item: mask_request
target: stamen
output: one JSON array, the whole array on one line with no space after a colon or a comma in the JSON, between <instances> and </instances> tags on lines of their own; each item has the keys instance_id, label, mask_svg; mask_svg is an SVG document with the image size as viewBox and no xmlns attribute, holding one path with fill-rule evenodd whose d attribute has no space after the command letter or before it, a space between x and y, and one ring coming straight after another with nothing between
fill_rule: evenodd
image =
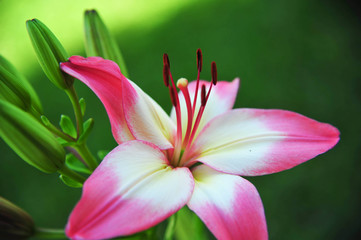
<instances>
[{"instance_id":1,"label":"stamen","mask_svg":"<svg viewBox=\"0 0 361 240\"><path fill-rule=\"evenodd\" d=\"M173 90L170 86L169 89L169 90L171 101L174 107L177 108L177 103L175 95Z\"/></svg>"},{"instance_id":2,"label":"stamen","mask_svg":"<svg viewBox=\"0 0 361 240\"><path fill-rule=\"evenodd\" d=\"M205 101L207 102L212 89L213 85L216 85L217 83L217 69L216 64L214 61L211 63L211 67L212 81L211 79L212 84L211 84L207 94L206 99Z\"/></svg>"},{"instance_id":3,"label":"stamen","mask_svg":"<svg viewBox=\"0 0 361 240\"><path fill-rule=\"evenodd\" d=\"M195 123L192 130L191 135L187 144L187 150L190 147L194 138L198 127L202 116L204 111L205 106L201 106L199 110L196 118Z\"/></svg>"},{"instance_id":4,"label":"stamen","mask_svg":"<svg viewBox=\"0 0 361 240\"><path fill-rule=\"evenodd\" d=\"M197 102L197 98L199 86L200 73L202 69L203 58L202 54L201 49L198 49L197 52L197 71L198 69L196 84L195 94L194 96L192 108L192 113L194 117L195 111L195 110Z\"/></svg>"},{"instance_id":5,"label":"stamen","mask_svg":"<svg viewBox=\"0 0 361 240\"><path fill-rule=\"evenodd\" d=\"M163 56L163 77L164 83L169 89L170 97L176 114L177 124L176 138L174 144L174 149L170 149L167 153L170 158L170 162L175 166L191 166L194 162L190 162L191 153L189 150L196 135L198 129L206 106L213 86L217 84L218 79L217 72L217 67L215 62L211 62L211 70L212 80L207 92L206 84L201 84L200 95L200 106L196 118L195 117L195 111L197 103L197 99L200 82L200 72L202 71L203 59L201 48L196 51L197 59L197 76L195 92L193 101L193 105L189 94L188 85L188 80L184 78L179 79L175 85L175 83L171 73L169 57L166 53ZM183 139L181 111L181 107L178 94L177 87L179 88L183 95L187 110L187 128ZM195 118L194 124L192 123Z\"/></svg>"},{"instance_id":6,"label":"stamen","mask_svg":"<svg viewBox=\"0 0 361 240\"><path fill-rule=\"evenodd\" d=\"M194 138L201 120L203 113L205 109L206 104L210 94L213 84L211 84L207 94L206 93L206 88L204 84L203 83L201 90L201 105L198 112L195 122L195 123L192 130L191 135L187 144L187 148L189 148Z\"/></svg>"},{"instance_id":7,"label":"stamen","mask_svg":"<svg viewBox=\"0 0 361 240\"><path fill-rule=\"evenodd\" d=\"M169 74L170 70L169 69L169 65L166 63L164 63L163 68L163 77L164 83L166 87L169 87Z\"/></svg>"},{"instance_id":8,"label":"stamen","mask_svg":"<svg viewBox=\"0 0 361 240\"><path fill-rule=\"evenodd\" d=\"M201 105L203 108L206 104L207 99L206 98L206 91L205 86L203 83L201 90Z\"/></svg>"},{"instance_id":9,"label":"stamen","mask_svg":"<svg viewBox=\"0 0 361 240\"><path fill-rule=\"evenodd\" d=\"M171 100L175 108L177 123L177 137L175 143L175 147L173 153L172 159L171 161L175 164L179 158L181 151L182 133L181 112L179 101L179 99L177 89L170 70L170 64L168 55L165 53L163 56L163 64L168 68L169 72L169 76L171 81L171 85L169 85L169 88Z\"/></svg>"},{"instance_id":10,"label":"stamen","mask_svg":"<svg viewBox=\"0 0 361 240\"><path fill-rule=\"evenodd\" d=\"M173 102L174 101L173 105L175 106L176 115L177 119L177 138L179 143L182 141L182 132L181 115L181 111L180 107L178 94L171 72L169 72L172 85L172 86L169 87L171 92L171 98L174 98ZM177 144L179 145L181 144Z\"/></svg>"},{"instance_id":11,"label":"stamen","mask_svg":"<svg viewBox=\"0 0 361 240\"><path fill-rule=\"evenodd\" d=\"M212 81L213 85L216 85L217 83L217 70L216 63L213 61L211 64Z\"/></svg>"},{"instance_id":12,"label":"stamen","mask_svg":"<svg viewBox=\"0 0 361 240\"><path fill-rule=\"evenodd\" d=\"M169 54L165 53L163 55L163 65L166 65L167 64L170 69L170 64L168 55Z\"/></svg>"},{"instance_id":13,"label":"stamen","mask_svg":"<svg viewBox=\"0 0 361 240\"><path fill-rule=\"evenodd\" d=\"M179 117L180 115L179 100L175 83L174 82L170 69L170 63L169 59L168 54L164 53L163 58L164 72L162 73L165 73L164 76L167 79L163 79L167 87L167 84L170 90L170 93L173 105L176 107L176 112L178 109ZM169 84L169 78L170 78L172 85Z\"/></svg>"},{"instance_id":14,"label":"stamen","mask_svg":"<svg viewBox=\"0 0 361 240\"><path fill-rule=\"evenodd\" d=\"M187 144L187 148L189 148L193 140L200 122L202 116L204 111L207 99L206 94L206 89L204 83L201 88L201 105L198 112L195 122L195 123L192 129L191 134L191 135Z\"/></svg>"},{"instance_id":15,"label":"stamen","mask_svg":"<svg viewBox=\"0 0 361 240\"><path fill-rule=\"evenodd\" d=\"M197 67L200 73L202 70L202 65L203 61L202 52L200 48L197 50Z\"/></svg>"}]
</instances>

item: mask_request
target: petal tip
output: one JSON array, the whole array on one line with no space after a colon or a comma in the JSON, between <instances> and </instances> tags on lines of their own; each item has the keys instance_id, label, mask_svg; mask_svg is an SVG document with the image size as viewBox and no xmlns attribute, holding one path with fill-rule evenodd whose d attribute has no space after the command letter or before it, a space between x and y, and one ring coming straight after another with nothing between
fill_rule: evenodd
<instances>
[{"instance_id":1,"label":"petal tip","mask_svg":"<svg viewBox=\"0 0 361 240\"><path fill-rule=\"evenodd\" d=\"M239 85L241 80L239 79L241 78L237 77L233 79L232 82L233 83L237 83L235 84Z\"/></svg>"}]
</instances>

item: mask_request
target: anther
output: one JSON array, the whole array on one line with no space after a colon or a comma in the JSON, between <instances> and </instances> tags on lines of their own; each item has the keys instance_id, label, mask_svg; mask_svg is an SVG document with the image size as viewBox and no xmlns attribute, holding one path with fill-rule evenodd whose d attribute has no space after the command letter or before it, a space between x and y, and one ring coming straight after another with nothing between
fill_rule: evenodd
<instances>
[{"instance_id":1,"label":"anther","mask_svg":"<svg viewBox=\"0 0 361 240\"><path fill-rule=\"evenodd\" d=\"M205 106L206 104L207 99L206 98L206 88L204 84L203 83L201 90L201 106Z\"/></svg>"},{"instance_id":2,"label":"anther","mask_svg":"<svg viewBox=\"0 0 361 240\"><path fill-rule=\"evenodd\" d=\"M177 107L177 103L175 93L172 88L169 88L170 95L171 101L174 107Z\"/></svg>"},{"instance_id":3,"label":"anther","mask_svg":"<svg viewBox=\"0 0 361 240\"><path fill-rule=\"evenodd\" d=\"M197 50L197 68L199 71L200 73L202 70L202 65L203 61L202 52L200 48Z\"/></svg>"},{"instance_id":4,"label":"anther","mask_svg":"<svg viewBox=\"0 0 361 240\"><path fill-rule=\"evenodd\" d=\"M168 67L169 68L170 68L170 64L168 55L169 54L165 53L163 55L163 65L166 65L167 63Z\"/></svg>"},{"instance_id":5,"label":"anther","mask_svg":"<svg viewBox=\"0 0 361 240\"><path fill-rule=\"evenodd\" d=\"M166 87L169 87L169 76L170 72L169 70L169 66L168 64L164 64L163 69L163 77L164 83Z\"/></svg>"},{"instance_id":6,"label":"anther","mask_svg":"<svg viewBox=\"0 0 361 240\"><path fill-rule=\"evenodd\" d=\"M213 85L216 85L217 83L217 69L216 64L214 61L211 63L211 67L212 81Z\"/></svg>"}]
</instances>

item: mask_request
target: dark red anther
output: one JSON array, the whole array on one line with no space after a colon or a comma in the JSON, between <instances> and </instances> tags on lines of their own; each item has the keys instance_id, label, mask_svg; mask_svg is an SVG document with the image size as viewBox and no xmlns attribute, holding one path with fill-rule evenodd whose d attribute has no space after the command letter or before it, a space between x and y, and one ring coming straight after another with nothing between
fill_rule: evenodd
<instances>
[{"instance_id":1,"label":"dark red anther","mask_svg":"<svg viewBox=\"0 0 361 240\"><path fill-rule=\"evenodd\" d=\"M216 85L217 83L217 69L216 64L214 61L211 63L211 67L212 81L213 85Z\"/></svg>"},{"instance_id":2,"label":"dark red anther","mask_svg":"<svg viewBox=\"0 0 361 240\"><path fill-rule=\"evenodd\" d=\"M169 73L169 68L168 64L164 64L163 69L163 77L164 83L166 87L169 87L169 75L170 71Z\"/></svg>"},{"instance_id":3,"label":"dark red anther","mask_svg":"<svg viewBox=\"0 0 361 240\"><path fill-rule=\"evenodd\" d=\"M197 50L197 68L199 71L200 73L202 70L202 65L203 61L202 52L200 48Z\"/></svg>"},{"instance_id":4,"label":"dark red anther","mask_svg":"<svg viewBox=\"0 0 361 240\"><path fill-rule=\"evenodd\" d=\"M174 94L176 94L173 89L173 88L170 87L169 89L171 101L174 107L177 107L176 95Z\"/></svg>"},{"instance_id":5,"label":"dark red anther","mask_svg":"<svg viewBox=\"0 0 361 240\"><path fill-rule=\"evenodd\" d=\"M201 90L201 106L205 106L206 104L207 99L206 98L206 88L204 84L203 83Z\"/></svg>"},{"instance_id":6,"label":"dark red anther","mask_svg":"<svg viewBox=\"0 0 361 240\"><path fill-rule=\"evenodd\" d=\"M170 68L170 64L168 55L169 54L165 53L163 55L163 65L168 65L168 68Z\"/></svg>"}]
</instances>

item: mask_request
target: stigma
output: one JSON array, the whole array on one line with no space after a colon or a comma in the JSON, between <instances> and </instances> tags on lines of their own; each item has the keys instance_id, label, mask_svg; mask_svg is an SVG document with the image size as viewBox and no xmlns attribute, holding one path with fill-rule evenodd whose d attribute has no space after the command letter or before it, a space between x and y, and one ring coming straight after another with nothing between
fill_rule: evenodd
<instances>
[{"instance_id":1,"label":"stigma","mask_svg":"<svg viewBox=\"0 0 361 240\"><path fill-rule=\"evenodd\" d=\"M170 63L168 55L165 53L163 56L163 78L165 86L169 88L170 98L176 114L176 125L177 123L176 135L174 143L174 149L168 153L170 162L175 167L186 165L189 157L187 154L194 140L209 97L213 86L217 85L217 70L215 61L211 63L211 73L212 79L208 90L204 84L200 85L200 74L202 70L203 60L202 50L198 49L196 53L197 61L197 70L196 87L193 98L191 98L188 88L188 80L184 78L181 78L175 83L170 70ZM181 123L182 115L180 101L178 94L178 89L183 93L186 108L187 120L185 133L183 136L182 127L182 121ZM197 102L201 103L197 110ZM200 94L198 95L199 90L200 90Z\"/></svg>"}]
</instances>

